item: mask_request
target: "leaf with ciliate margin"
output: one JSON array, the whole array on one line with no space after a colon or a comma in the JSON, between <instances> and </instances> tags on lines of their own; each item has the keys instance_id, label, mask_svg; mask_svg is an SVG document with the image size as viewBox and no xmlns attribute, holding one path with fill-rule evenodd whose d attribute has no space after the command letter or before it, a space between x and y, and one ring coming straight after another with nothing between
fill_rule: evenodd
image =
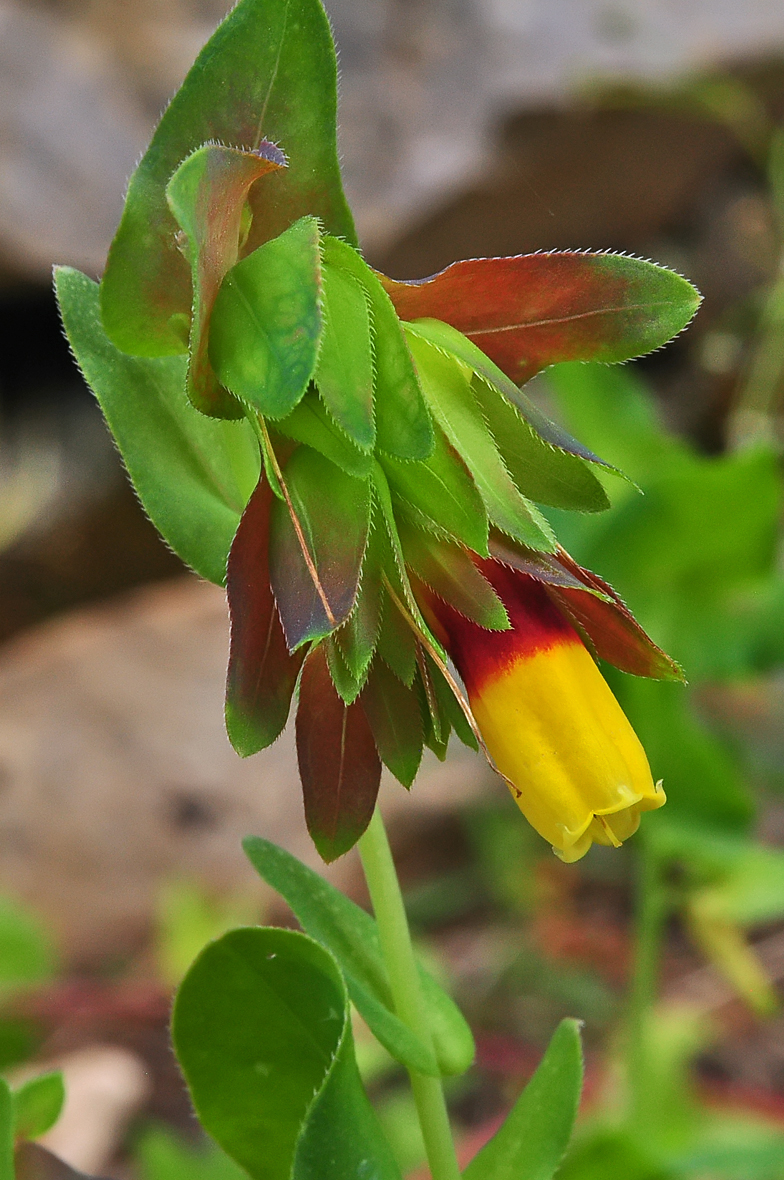
<instances>
[{"instance_id":1,"label":"leaf with ciliate margin","mask_svg":"<svg viewBox=\"0 0 784 1180\"><path fill-rule=\"evenodd\" d=\"M286 464L283 475L291 506L276 498L272 508L270 546L270 578L289 649L293 651L303 643L324 637L348 618L356 602L362 564L368 537L371 509L371 495L369 481L352 478L317 452L306 448L298 448Z\"/></svg>"},{"instance_id":2,"label":"leaf with ciliate margin","mask_svg":"<svg viewBox=\"0 0 784 1180\"><path fill-rule=\"evenodd\" d=\"M473 562L465 549L455 544L427 534L402 520L398 526L406 562L411 571L437 595L466 617L490 630L508 630L510 625L504 605L490 584Z\"/></svg>"},{"instance_id":3,"label":"leaf with ciliate margin","mask_svg":"<svg viewBox=\"0 0 784 1180\"><path fill-rule=\"evenodd\" d=\"M552 1180L568 1147L577 1113L582 1088L583 1064L578 1020L565 1019L560 1023L540 1064L501 1127L463 1172L465 1180Z\"/></svg>"},{"instance_id":4,"label":"leaf with ciliate margin","mask_svg":"<svg viewBox=\"0 0 784 1180\"><path fill-rule=\"evenodd\" d=\"M245 758L272 744L285 727L297 678L304 656L304 651L291 654L287 646L270 584L269 565L270 512L274 495L266 479L262 477L247 506L239 525L228 560L227 591L231 629L231 637L226 689L225 715L227 732L234 749Z\"/></svg>"},{"instance_id":5,"label":"leaf with ciliate margin","mask_svg":"<svg viewBox=\"0 0 784 1180\"><path fill-rule=\"evenodd\" d=\"M565 509L597 513L610 507L610 501L602 485L582 458L554 447L545 441L522 417L517 408L483 378L474 375L472 389L507 469L522 493L533 501Z\"/></svg>"},{"instance_id":6,"label":"leaf with ciliate margin","mask_svg":"<svg viewBox=\"0 0 784 1180\"><path fill-rule=\"evenodd\" d=\"M57 296L66 333L85 380L94 391L143 506L158 530L179 556L203 577L220 585L225 581L227 557L242 513L260 474L259 447L249 423L211 420L194 409L185 395L185 357L138 358L118 351L105 334L100 316L98 287L93 281L71 268L58 268L55 275Z\"/></svg>"},{"instance_id":7,"label":"leaf with ciliate margin","mask_svg":"<svg viewBox=\"0 0 784 1180\"><path fill-rule=\"evenodd\" d=\"M546 551L555 551L555 541L551 530L538 510L523 497L505 467L477 404L464 370L456 359L411 333L409 341L423 389L436 418L454 446L466 463L481 495L490 518L499 528L524 544Z\"/></svg>"},{"instance_id":8,"label":"leaf with ciliate margin","mask_svg":"<svg viewBox=\"0 0 784 1180\"><path fill-rule=\"evenodd\" d=\"M474 1045L470 1030L458 1008L431 975L420 964L419 971L437 1063L418 1039L394 1014L392 998L375 920L323 878L280 847L259 837L249 837L242 841L246 854L261 877L285 899L306 931L330 950L341 966L352 1001L378 1039L398 1061L421 1072L452 1074L465 1072L473 1059Z\"/></svg>"},{"instance_id":9,"label":"leaf with ciliate margin","mask_svg":"<svg viewBox=\"0 0 784 1180\"><path fill-rule=\"evenodd\" d=\"M209 358L220 383L248 405L273 420L286 417L303 396L315 371L321 332L319 226L315 218L307 216L236 264L226 275L213 305L209 339Z\"/></svg>"},{"instance_id":10,"label":"leaf with ciliate margin","mask_svg":"<svg viewBox=\"0 0 784 1180\"><path fill-rule=\"evenodd\" d=\"M694 287L678 274L647 261L609 253L556 252L521 256L458 261L430 278L413 283L383 279L402 320L432 318L448 323L473 341L518 385L552 363L572 360L618 362L647 353L663 345L690 323L702 299Z\"/></svg>"},{"instance_id":11,"label":"leaf with ciliate margin","mask_svg":"<svg viewBox=\"0 0 784 1180\"><path fill-rule=\"evenodd\" d=\"M107 333L119 349L141 355L168 355L186 351L184 330L191 307L191 284L188 264L176 246L177 224L167 205L164 190L179 163L202 144L215 141L253 152L264 139L283 146L289 157L289 167L249 191L252 224L245 248L247 253L283 232L293 221L306 214L318 217L330 232L355 241L352 218L342 191L336 146L337 83L335 54L328 21L320 0L241 0L210 38L162 118L149 147L130 182L122 219L112 244L102 284L102 311Z\"/></svg>"},{"instance_id":12,"label":"leaf with ciliate margin","mask_svg":"<svg viewBox=\"0 0 784 1180\"><path fill-rule=\"evenodd\" d=\"M479 751L479 742L470 725L462 708L445 676L430 657L426 656L427 667L438 704L441 718L445 727L450 726L455 732L461 742L475 751Z\"/></svg>"},{"instance_id":13,"label":"leaf with ciliate margin","mask_svg":"<svg viewBox=\"0 0 784 1180\"><path fill-rule=\"evenodd\" d=\"M245 1169L253 1180L339 1180L370 1175L375 1180L400 1180L400 1174L362 1085L355 1060L346 985L331 953L305 935L288 930L255 927L235 929L204 948L181 984L174 1003L172 1039L200 1121L227 1154Z\"/></svg>"},{"instance_id":14,"label":"leaf with ciliate margin","mask_svg":"<svg viewBox=\"0 0 784 1180\"><path fill-rule=\"evenodd\" d=\"M375 440L374 403L374 368L370 337L371 329L368 298L362 285L339 264L333 265L331 260L336 251L336 243L344 249L351 249L326 234L323 241L322 284L321 306L323 329L315 380L325 404L337 423L358 446L366 450L372 450Z\"/></svg>"},{"instance_id":15,"label":"leaf with ciliate margin","mask_svg":"<svg viewBox=\"0 0 784 1180\"><path fill-rule=\"evenodd\" d=\"M274 423L274 430L289 438L309 446L318 451L348 474L360 478L368 477L372 468L373 458L372 453L361 450L351 440L334 422L323 403L315 386L311 386L290 414Z\"/></svg>"},{"instance_id":16,"label":"leaf with ciliate margin","mask_svg":"<svg viewBox=\"0 0 784 1180\"><path fill-rule=\"evenodd\" d=\"M560 426L548 419L530 398L473 342L449 324L433 319L422 319L412 323L406 323L405 330L408 337L416 336L455 356L475 374L499 390L520 412L525 421L547 442L560 449L618 473L618 469L607 463L572 437Z\"/></svg>"},{"instance_id":17,"label":"leaf with ciliate margin","mask_svg":"<svg viewBox=\"0 0 784 1180\"><path fill-rule=\"evenodd\" d=\"M374 401L377 445L380 450L402 459L421 460L430 457L434 444L431 417L420 387L399 319L389 298L378 278L357 251L338 239L333 239L330 245L330 261L360 283L367 296L370 312L374 366Z\"/></svg>"},{"instance_id":18,"label":"leaf with ciliate margin","mask_svg":"<svg viewBox=\"0 0 784 1180\"><path fill-rule=\"evenodd\" d=\"M387 477L394 500L412 508L425 519L483 556L487 556L488 520L482 499L466 465L438 426L434 426L435 443L433 453L428 459L415 463L403 461L381 453L378 458Z\"/></svg>"},{"instance_id":19,"label":"leaf with ciliate margin","mask_svg":"<svg viewBox=\"0 0 784 1180\"><path fill-rule=\"evenodd\" d=\"M244 208L251 185L269 172L285 167L285 156L274 145L264 142L253 152L245 152L218 144L205 144L182 162L170 180L166 192L169 207L187 238L187 251L192 272L192 304L187 391L192 404L203 413L217 417L238 418L244 414L242 406L218 384L208 357L209 326L214 302L224 276L237 263Z\"/></svg>"},{"instance_id":20,"label":"leaf with ciliate margin","mask_svg":"<svg viewBox=\"0 0 784 1180\"><path fill-rule=\"evenodd\" d=\"M378 514L374 513L362 567L360 588L355 607L344 625L334 633L333 637L350 672L356 677L363 676L371 661L377 645L381 623L382 609L384 548L383 543L383 523L378 520Z\"/></svg>"},{"instance_id":21,"label":"leaf with ciliate margin","mask_svg":"<svg viewBox=\"0 0 784 1180\"><path fill-rule=\"evenodd\" d=\"M383 597L382 618L377 647L378 655L396 675L404 685L411 688L416 672L416 638L412 628L387 593Z\"/></svg>"},{"instance_id":22,"label":"leaf with ciliate margin","mask_svg":"<svg viewBox=\"0 0 784 1180\"><path fill-rule=\"evenodd\" d=\"M57 1070L45 1073L29 1080L14 1090L12 1094L14 1110L14 1133L16 1140L35 1139L44 1134L53 1126L61 1114L66 1096L62 1071Z\"/></svg>"},{"instance_id":23,"label":"leaf with ciliate margin","mask_svg":"<svg viewBox=\"0 0 784 1180\"><path fill-rule=\"evenodd\" d=\"M366 676L366 671L355 673L353 669L349 668L342 651L337 645L333 634L324 641L324 647L326 652L330 673L334 687L344 704L348 706L352 705L363 688Z\"/></svg>"},{"instance_id":24,"label":"leaf with ciliate margin","mask_svg":"<svg viewBox=\"0 0 784 1180\"><path fill-rule=\"evenodd\" d=\"M381 766L370 727L360 703L346 705L334 688L324 645L320 645L310 652L304 664L300 684L296 724L298 762L303 792L306 822L312 839L322 859L329 864L349 850L364 832L373 814L380 782Z\"/></svg>"},{"instance_id":25,"label":"leaf with ciliate margin","mask_svg":"<svg viewBox=\"0 0 784 1180\"><path fill-rule=\"evenodd\" d=\"M383 660L377 658L372 665L360 699L370 725L381 760L406 789L411 787L421 763L423 742L422 716L417 696L413 689L405 686Z\"/></svg>"}]
</instances>

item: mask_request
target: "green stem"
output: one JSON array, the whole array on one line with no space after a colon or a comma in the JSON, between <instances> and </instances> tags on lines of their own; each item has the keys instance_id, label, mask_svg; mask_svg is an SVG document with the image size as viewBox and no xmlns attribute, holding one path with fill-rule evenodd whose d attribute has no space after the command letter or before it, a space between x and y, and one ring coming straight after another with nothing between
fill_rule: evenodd
<instances>
[{"instance_id":1,"label":"green stem","mask_svg":"<svg viewBox=\"0 0 784 1180\"><path fill-rule=\"evenodd\" d=\"M627 1071L632 1120L647 1108L649 1097L646 1091L648 1018L657 997L662 940L667 908L667 895L662 883L658 858L648 842L640 840L637 889L635 941L633 971L627 1013Z\"/></svg>"},{"instance_id":2,"label":"green stem","mask_svg":"<svg viewBox=\"0 0 784 1180\"><path fill-rule=\"evenodd\" d=\"M389 978L396 1015L426 1044L432 1048L432 1036L424 1006L419 976L396 870L381 814L378 807L358 845L365 875L377 922L382 951ZM433 1180L458 1180L460 1175L441 1080L409 1069L412 1089Z\"/></svg>"}]
</instances>

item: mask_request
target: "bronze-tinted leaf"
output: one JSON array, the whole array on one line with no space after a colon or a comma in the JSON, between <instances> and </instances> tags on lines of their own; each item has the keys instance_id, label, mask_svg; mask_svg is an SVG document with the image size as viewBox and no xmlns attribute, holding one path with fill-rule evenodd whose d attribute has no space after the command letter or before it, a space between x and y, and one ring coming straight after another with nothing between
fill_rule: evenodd
<instances>
[{"instance_id":1,"label":"bronze-tinted leaf","mask_svg":"<svg viewBox=\"0 0 784 1180\"><path fill-rule=\"evenodd\" d=\"M423 742L422 714L416 692L404 685L382 660L376 659L371 667L367 682L361 694L360 701L368 719L381 759L396 778L407 788L412 785L421 761Z\"/></svg>"},{"instance_id":2,"label":"bronze-tinted leaf","mask_svg":"<svg viewBox=\"0 0 784 1180\"><path fill-rule=\"evenodd\" d=\"M293 650L307 641L322 638L342 623L350 614L356 601L363 558L367 542L371 507L370 482L350 476L319 453L301 446L287 463L283 476L287 503L276 500L272 507L270 554L270 577L289 648Z\"/></svg>"},{"instance_id":3,"label":"bronze-tinted leaf","mask_svg":"<svg viewBox=\"0 0 784 1180\"><path fill-rule=\"evenodd\" d=\"M506 630L510 626L502 601L471 559L467 550L458 545L438 537L426 534L406 522L400 521L399 530L406 562L412 572L433 591L466 617L490 630Z\"/></svg>"},{"instance_id":4,"label":"bronze-tinted leaf","mask_svg":"<svg viewBox=\"0 0 784 1180\"><path fill-rule=\"evenodd\" d=\"M270 531L270 511L274 495L263 475L243 514L229 557L227 587L231 626L231 642L226 691L226 726L231 743L240 755L248 756L273 743L285 726L296 681L305 652L289 654L270 584L268 555Z\"/></svg>"},{"instance_id":5,"label":"bronze-tinted leaf","mask_svg":"<svg viewBox=\"0 0 784 1180\"><path fill-rule=\"evenodd\" d=\"M264 175L285 166L285 156L272 144L263 141L255 151L243 151L217 144L206 144L182 162L170 180L166 192L168 205L187 238L187 250L192 272L192 313L187 384L188 396L195 407L206 414L219 417L242 417L243 408L218 382L208 357L208 335L213 306L223 278L237 262L244 209L251 186Z\"/></svg>"},{"instance_id":6,"label":"bronze-tinted leaf","mask_svg":"<svg viewBox=\"0 0 784 1180\"><path fill-rule=\"evenodd\" d=\"M297 747L307 826L320 855L328 863L345 853L354 845L367 827L374 809L380 781L381 765L368 720L359 701L346 707L333 686L323 645L313 650L306 660L301 679L296 725Z\"/></svg>"}]
</instances>

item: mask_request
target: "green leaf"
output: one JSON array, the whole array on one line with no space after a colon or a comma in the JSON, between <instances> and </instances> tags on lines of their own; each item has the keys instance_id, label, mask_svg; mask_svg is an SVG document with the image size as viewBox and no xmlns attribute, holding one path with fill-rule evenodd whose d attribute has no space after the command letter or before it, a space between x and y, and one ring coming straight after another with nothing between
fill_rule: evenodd
<instances>
[{"instance_id":1,"label":"green leaf","mask_svg":"<svg viewBox=\"0 0 784 1180\"><path fill-rule=\"evenodd\" d=\"M420 965L419 971L433 1036L438 1069L428 1050L394 1014L390 988L381 953L375 920L317 874L275 844L258 837L249 837L243 843L246 854L263 879L284 897L307 932L330 950L341 966L352 1001L378 1039L396 1059L413 1069L430 1074L464 1072L474 1056L473 1039L464 1018L450 998Z\"/></svg>"},{"instance_id":2,"label":"green leaf","mask_svg":"<svg viewBox=\"0 0 784 1180\"><path fill-rule=\"evenodd\" d=\"M377 520L377 512L371 520L371 527L362 567L360 589L355 607L344 625L334 633L334 640L341 653L350 672L357 678L364 676L375 652L381 626L383 563L384 554L383 537L383 523Z\"/></svg>"},{"instance_id":3,"label":"green leaf","mask_svg":"<svg viewBox=\"0 0 784 1180\"><path fill-rule=\"evenodd\" d=\"M307 448L299 448L285 466L284 477L290 500L290 506L276 499L272 507L270 547L270 578L288 645L292 651L307 641L322 638L348 618L356 602L363 559L367 543L371 511L371 493L369 481L352 478L318 453Z\"/></svg>"},{"instance_id":4,"label":"green leaf","mask_svg":"<svg viewBox=\"0 0 784 1180\"><path fill-rule=\"evenodd\" d=\"M411 333L408 337L424 392L437 420L469 468L491 519L502 530L523 543L537 549L555 552L555 543L551 530L537 509L526 501L515 485L504 465L475 400L468 380L458 361Z\"/></svg>"},{"instance_id":5,"label":"green leaf","mask_svg":"<svg viewBox=\"0 0 784 1180\"><path fill-rule=\"evenodd\" d=\"M326 409L315 386L311 386L289 415L275 422L274 429L289 438L309 446L318 451L348 474L360 478L367 478L372 468L373 458L372 453L360 450L336 424Z\"/></svg>"},{"instance_id":6,"label":"green leaf","mask_svg":"<svg viewBox=\"0 0 784 1180\"><path fill-rule=\"evenodd\" d=\"M403 459L416 460L426 459L433 451L433 434L431 418L423 396L399 320L392 304L377 276L356 251L334 238L330 245L330 261L360 283L368 298L372 328L374 371L374 399L377 445L384 452Z\"/></svg>"},{"instance_id":7,"label":"green leaf","mask_svg":"<svg viewBox=\"0 0 784 1180\"><path fill-rule=\"evenodd\" d=\"M144 508L161 533L179 556L202 576L220 585L225 578L227 556L243 510L258 480L260 465L258 446L249 423L212 421L191 407L185 393L185 360L181 357L150 359L132 358L118 351L105 335L100 318L97 285L76 270L60 267L56 273L56 288L65 330L88 385L94 390Z\"/></svg>"},{"instance_id":8,"label":"green leaf","mask_svg":"<svg viewBox=\"0 0 784 1180\"><path fill-rule=\"evenodd\" d=\"M15 1175L14 1162L14 1124L15 1120L13 1098L7 1082L0 1078L0 1180L14 1180Z\"/></svg>"},{"instance_id":9,"label":"green leaf","mask_svg":"<svg viewBox=\"0 0 784 1180\"><path fill-rule=\"evenodd\" d=\"M582 1086L583 1067L578 1021L562 1020L542 1061L502 1126L468 1166L464 1173L465 1180L551 1180L559 1166L568 1146L577 1112Z\"/></svg>"},{"instance_id":10,"label":"green leaf","mask_svg":"<svg viewBox=\"0 0 784 1180\"><path fill-rule=\"evenodd\" d=\"M219 380L235 395L268 418L277 419L285 417L301 399L315 371L322 325L319 303L320 283L319 227L315 217L303 217L277 238L270 240L228 271L215 301L210 327L209 356Z\"/></svg>"},{"instance_id":11,"label":"green leaf","mask_svg":"<svg viewBox=\"0 0 784 1180\"><path fill-rule=\"evenodd\" d=\"M412 784L422 761L423 733L421 712L416 694L410 687L406 687L382 659L376 659L371 667L367 682L362 692L361 703L369 722L380 757L394 776L408 789Z\"/></svg>"},{"instance_id":12,"label":"green leaf","mask_svg":"<svg viewBox=\"0 0 784 1180\"><path fill-rule=\"evenodd\" d=\"M307 936L291 931L256 927L233 930L205 948L187 974L175 998L172 1031L175 1048L201 1122L222 1148L256 1180L339 1180L366 1175L383 1180L399 1180L399 1174L361 1084L354 1057L348 1000L344 981L332 956Z\"/></svg>"},{"instance_id":13,"label":"green leaf","mask_svg":"<svg viewBox=\"0 0 784 1180\"><path fill-rule=\"evenodd\" d=\"M434 430L435 443L433 453L428 459L417 462L407 462L382 453L378 458L387 477L394 499L483 556L487 556L488 530L487 516L482 499L466 466L441 429L435 425Z\"/></svg>"},{"instance_id":14,"label":"green leaf","mask_svg":"<svg viewBox=\"0 0 784 1180\"><path fill-rule=\"evenodd\" d=\"M342 191L336 147L336 61L328 20L319 0L243 0L229 14L203 49L164 115L146 153L130 182L122 220L112 245L102 285L102 309L107 332L119 349L143 355L163 355L185 351L181 323L186 322L192 305L188 263L174 246L177 224L166 203L165 189L175 169L192 151L208 142L218 142L253 152L264 139L281 145L289 157L289 168L250 190L251 227L246 247L248 252L282 233L292 222L306 214L318 217L329 231L354 241L353 223Z\"/></svg>"},{"instance_id":15,"label":"green leaf","mask_svg":"<svg viewBox=\"0 0 784 1180\"><path fill-rule=\"evenodd\" d=\"M55 973L57 965L55 952L50 934L38 918L31 913L19 902L7 897L0 897L0 1001L6 1000L18 992L50 980Z\"/></svg>"},{"instance_id":16,"label":"green leaf","mask_svg":"<svg viewBox=\"0 0 784 1180\"><path fill-rule=\"evenodd\" d=\"M454 544L426 534L402 521L399 526L401 541L406 562L415 575L440 597L469 619L490 630L509 630L510 624L505 607L493 588L474 564L466 550Z\"/></svg>"},{"instance_id":17,"label":"green leaf","mask_svg":"<svg viewBox=\"0 0 784 1180\"><path fill-rule=\"evenodd\" d=\"M374 371L370 335L371 329L367 294L362 285L339 265L340 249L334 266L331 261L336 252L336 244L344 250L350 248L325 235L322 276L323 283L321 309L324 327L315 380L326 406L339 425L359 447L372 450L375 440L373 396Z\"/></svg>"},{"instance_id":18,"label":"green leaf","mask_svg":"<svg viewBox=\"0 0 784 1180\"><path fill-rule=\"evenodd\" d=\"M243 415L242 406L219 386L208 358L209 326L215 299L224 276L237 263L243 213L248 192L252 184L267 173L285 166L285 156L271 144L261 144L256 152L244 152L213 143L200 148L181 163L169 183L166 192L168 204L187 239L187 250L192 272L193 299L187 381L187 393L193 405L204 413L218 417L237 418Z\"/></svg>"},{"instance_id":19,"label":"green leaf","mask_svg":"<svg viewBox=\"0 0 784 1180\"><path fill-rule=\"evenodd\" d=\"M503 460L516 485L525 496L537 502L567 509L592 512L604 511L611 503L602 485L581 457L561 450L545 442L495 386L490 385L484 378L475 376L472 382L472 389Z\"/></svg>"},{"instance_id":20,"label":"green leaf","mask_svg":"<svg viewBox=\"0 0 784 1180\"><path fill-rule=\"evenodd\" d=\"M324 643L331 678L335 689L345 705L353 704L363 687L366 676L364 671L357 673L349 667L340 648L332 635Z\"/></svg>"},{"instance_id":21,"label":"green leaf","mask_svg":"<svg viewBox=\"0 0 784 1180\"><path fill-rule=\"evenodd\" d=\"M27 1081L13 1092L14 1118L14 1133L16 1139L36 1139L50 1129L58 1119L65 1101L65 1090L63 1076L60 1071L53 1071Z\"/></svg>"},{"instance_id":22,"label":"green leaf","mask_svg":"<svg viewBox=\"0 0 784 1180\"><path fill-rule=\"evenodd\" d=\"M242 1169L215 1144L210 1142L194 1146L187 1138L160 1124L146 1129L134 1147L134 1162L142 1180L247 1180L247 1172Z\"/></svg>"},{"instance_id":23,"label":"green leaf","mask_svg":"<svg viewBox=\"0 0 784 1180\"><path fill-rule=\"evenodd\" d=\"M396 675L405 686L412 687L416 671L416 637L411 627L389 595L385 594L383 600L382 619L377 648L378 655Z\"/></svg>"}]
</instances>

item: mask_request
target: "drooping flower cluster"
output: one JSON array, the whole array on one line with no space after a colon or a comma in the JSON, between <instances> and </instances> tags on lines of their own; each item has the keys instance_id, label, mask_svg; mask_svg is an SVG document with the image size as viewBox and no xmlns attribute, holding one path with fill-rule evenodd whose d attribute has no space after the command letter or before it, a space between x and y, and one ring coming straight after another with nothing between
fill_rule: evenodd
<instances>
[{"instance_id":1,"label":"drooping flower cluster","mask_svg":"<svg viewBox=\"0 0 784 1180\"><path fill-rule=\"evenodd\" d=\"M561 551L540 505L592 512L608 506L599 460L541 413L518 386L535 372L559 360L622 360L657 347L689 321L699 298L681 277L634 258L571 252L460 262L428 280L403 284L375 273L360 254L340 184L335 148L335 68L328 25L318 0L295 0L299 19L280 22L277 6L242 0L204 51L173 101L133 179L100 292L74 272L60 272L57 289L75 353L102 403L144 504L172 546L201 573L227 584L232 624L226 712L228 735L241 755L253 754L280 736L297 689L297 743L309 830L325 860L342 854L358 839L373 813L383 762L406 787L412 785L425 744L443 757L451 732L483 749L508 781L523 812L566 860L581 856L593 840L617 844L635 829L641 811L662 805L642 749L596 667L594 654L638 675L679 676L677 667L648 639L610 588ZM158 435L144 419L144 395L152 388L163 405Z\"/></svg>"}]
</instances>

